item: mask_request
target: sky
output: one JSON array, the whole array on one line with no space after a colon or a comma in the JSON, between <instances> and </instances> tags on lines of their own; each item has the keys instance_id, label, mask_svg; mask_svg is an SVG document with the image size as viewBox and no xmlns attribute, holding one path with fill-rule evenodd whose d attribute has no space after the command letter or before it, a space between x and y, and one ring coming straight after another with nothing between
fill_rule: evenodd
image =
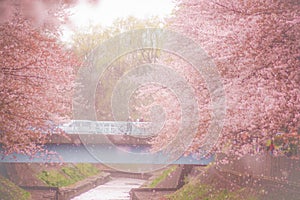
<instances>
[{"instance_id":1,"label":"sky","mask_svg":"<svg viewBox=\"0 0 300 200\"><path fill-rule=\"evenodd\" d=\"M81 0L78 5L71 9L71 11L73 14L70 18L74 26L78 28L82 28L89 25L93 25L110 26L116 18L123 18L129 16L133 16L138 18L145 19L149 18L153 16L157 16L162 18L167 16L171 14L173 9L175 5L172 0L101 0L94 4L88 4L85 0ZM64 28L63 34L64 32L63 40L67 39L72 36L72 32L69 28Z\"/></svg>"}]
</instances>

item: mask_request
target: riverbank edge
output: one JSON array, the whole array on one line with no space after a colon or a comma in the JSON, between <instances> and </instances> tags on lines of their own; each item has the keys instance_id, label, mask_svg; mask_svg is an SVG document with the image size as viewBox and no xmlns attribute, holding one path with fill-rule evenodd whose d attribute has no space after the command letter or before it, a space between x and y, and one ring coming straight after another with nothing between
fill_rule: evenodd
<instances>
[{"instance_id":1,"label":"riverbank edge","mask_svg":"<svg viewBox=\"0 0 300 200\"><path fill-rule=\"evenodd\" d=\"M157 199L157 198L174 192L180 188L184 185L184 179L191 171L193 167L192 165L178 165L178 166L175 171L172 172L168 178L160 183L154 188L137 188L131 189L130 194L130 199L132 200Z\"/></svg>"},{"instance_id":2,"label":"riverbank edge","mask_svg":"<svg viewBox=\"0 0 300 200\"><path fill-rule=\"evenodd\" d=\"M31 198L31 197L30 193L12 182L8 179L4 177L0 174L0 199L3 200L30 200Z\"/></svg>"},{"instance_id":3,"label":"riverbank edge","mask_svg":"<svg viewBox=\"0 0 300 200\"><path fill-rule=\"evenodd\" d=\"M58 199L61 200L68 200L92 189L100 185L104 184L110 180L111 180L111 174L106 172L102 172L99 177L99 174L95 176L90 177L76 183L70 186L62 187L58 189Z\"/></svg>"}]
</instances>

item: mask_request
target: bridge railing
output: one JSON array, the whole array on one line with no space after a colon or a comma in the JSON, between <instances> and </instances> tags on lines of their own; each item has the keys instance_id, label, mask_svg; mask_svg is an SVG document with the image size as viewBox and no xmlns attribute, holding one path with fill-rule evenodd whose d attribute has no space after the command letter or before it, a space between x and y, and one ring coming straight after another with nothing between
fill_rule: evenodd
<instances>
[{"instance_id":1,"label":"bridge railing","mask_svg":"<svg viewBox=\"0 0 300 200\"><path fill-rule=\"evenodd\" d=\"M102 134L123 135L128 135L145 136L149 136L153 135L153 131L151 131L151 122L137 122L115 121L101 121L79 120L72 120L71 122L64 124L60 126L59 127L67 133L72 134Z\"/></svg>"}]
</instances>

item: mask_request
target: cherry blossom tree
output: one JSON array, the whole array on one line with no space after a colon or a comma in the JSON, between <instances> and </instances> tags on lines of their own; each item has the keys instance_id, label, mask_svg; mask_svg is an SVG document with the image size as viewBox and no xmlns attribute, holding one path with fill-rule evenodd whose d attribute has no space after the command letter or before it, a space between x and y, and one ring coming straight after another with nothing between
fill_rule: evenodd
<instances>
[{"instance_id":1,"label":"cherry blossom tree","mask_svg":"<svg viewBox=\"0 0 300 200\"><path fill-rule=\"evenodd\" d=\"M17 12L19 8L17 5L13 17L0 23L0 97L0 143L7 153L15 152L32 155L38 150L42 149L42 144L46 142L47 136L55 131L57 124L71 115L71 102L74 74L73 69L77 62L72 53L65 50L63 46L58 43L57 39L55 26L47 26L47 30L42 26L37 26L36 22L26 18L23 14Z\"/></svg>"},{"instance_id":2,"label":"cherry blossom tree","mask_svg":"<svg viewBox=\"0 0 300 200\"><path fill-rule=\"evenodd\" d=\"M178 31L196 41L213 58L221 76L226 95L226 118L221 137L216 148L229 154L243 155L252 152L258 143L263 144L283 128L287 128L290 132L297 131L300 125L300 29L299 2L290 0L286 1L279 0L255 1L238 1L228 0L224 1L214 0L210 1L206 0L180 0L178 4L178 8L169 22L168 28ZM189 150L194 152L203 145L200 138L202 134L198 134ZM199 123L199 131L206 129L206 125ZM183 72L190 70L182 65ZM191 72L190 78L196 77ZM197 82L189 82L193 85ZM196 95L202 95L199 91ZM172 134L171 128L168 134Z\"/></svg>"},{"instance_id":3,"label":"cherry blossom tree","mask_svg":"<svg viewBox=\"0 0 300 200\"><path fill-rule=\"evenodd\" d=\"M208 129L211 118L210 113L211 111L209 99L209 91L201 73L190 64L177 55L175 55L162 51L159 54L155 63L161 72L154 75L156 78L151 78L159 82L146 82L142 84L132 96L133 98L131 106L133 110L137 110L146 121L152 121L153 123L157 123L155 118L158 118L158 123L163 120L162 126L155 132L156 136L150 142L152 146L152 151L158 151L162 150L174 156L182 155L183 149L189 150L187 153L196 151L199 146L197 145L193 145L188 149L186 149L186 145L193 141L191 139L187 134L193 135L195 133L189 132L191 130L181 130L183 123L190 123L188 122L184 122L184 115L190 115L187 121L196 119L191 117L194 112L192 109L196 109L200 119L195 123L199 127L196 127L197 131L194 142L203 140ZM182 105L183 101L190 101L189 97L197 102L197 106L192 108L186 108ZM180 97L184 94L175 91L190 90L192 96L184 97ZM168 84L170 78L175 80ZM137 75L136 79L139 79L139 75ZM156 115L161 115L163 116L156 117ZM153 113L156 107L156 113ZM147 71L146 74L150 75Z\"/></svg>"},{"instance_id":4,"label":"cherry blossom tree","mask_svg":"<svg viewBox=\"0 0 300 200\"><path fill-rule=\"evenodd\" d=\"M34 23L33 24L37 26L53 24L60 24L69 17L65 16L66 8L69 8L83 2L89 4L95 4L99 3L99 0L85 0L81 1L77 0L11 0L13 1L7 0L2 0L0 3L0 23L8 21L12 19L15 13L17 7L18 13L23 15L27 19Z\"/></svg>"}]
</instances>

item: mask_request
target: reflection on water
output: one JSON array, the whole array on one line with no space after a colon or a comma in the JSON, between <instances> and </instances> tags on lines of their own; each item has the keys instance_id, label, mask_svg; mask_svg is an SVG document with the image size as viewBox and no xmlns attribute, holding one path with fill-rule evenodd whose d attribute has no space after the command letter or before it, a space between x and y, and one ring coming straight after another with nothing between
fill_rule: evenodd
<instances>
[{"instance_id":1,"label":"reflection on water","mask_svg":"<svg viewBox=\"0 0 300 200\"><path fill-rule=\"evenodd\" d=\"M78 196L72 199L73 200L128 200L130 199L129 192L132 188L137 188L141 186L145 181L145 180L126 178L113 178L112 180L103 185L101 185Z\"/></svg>"}]
</instances>

